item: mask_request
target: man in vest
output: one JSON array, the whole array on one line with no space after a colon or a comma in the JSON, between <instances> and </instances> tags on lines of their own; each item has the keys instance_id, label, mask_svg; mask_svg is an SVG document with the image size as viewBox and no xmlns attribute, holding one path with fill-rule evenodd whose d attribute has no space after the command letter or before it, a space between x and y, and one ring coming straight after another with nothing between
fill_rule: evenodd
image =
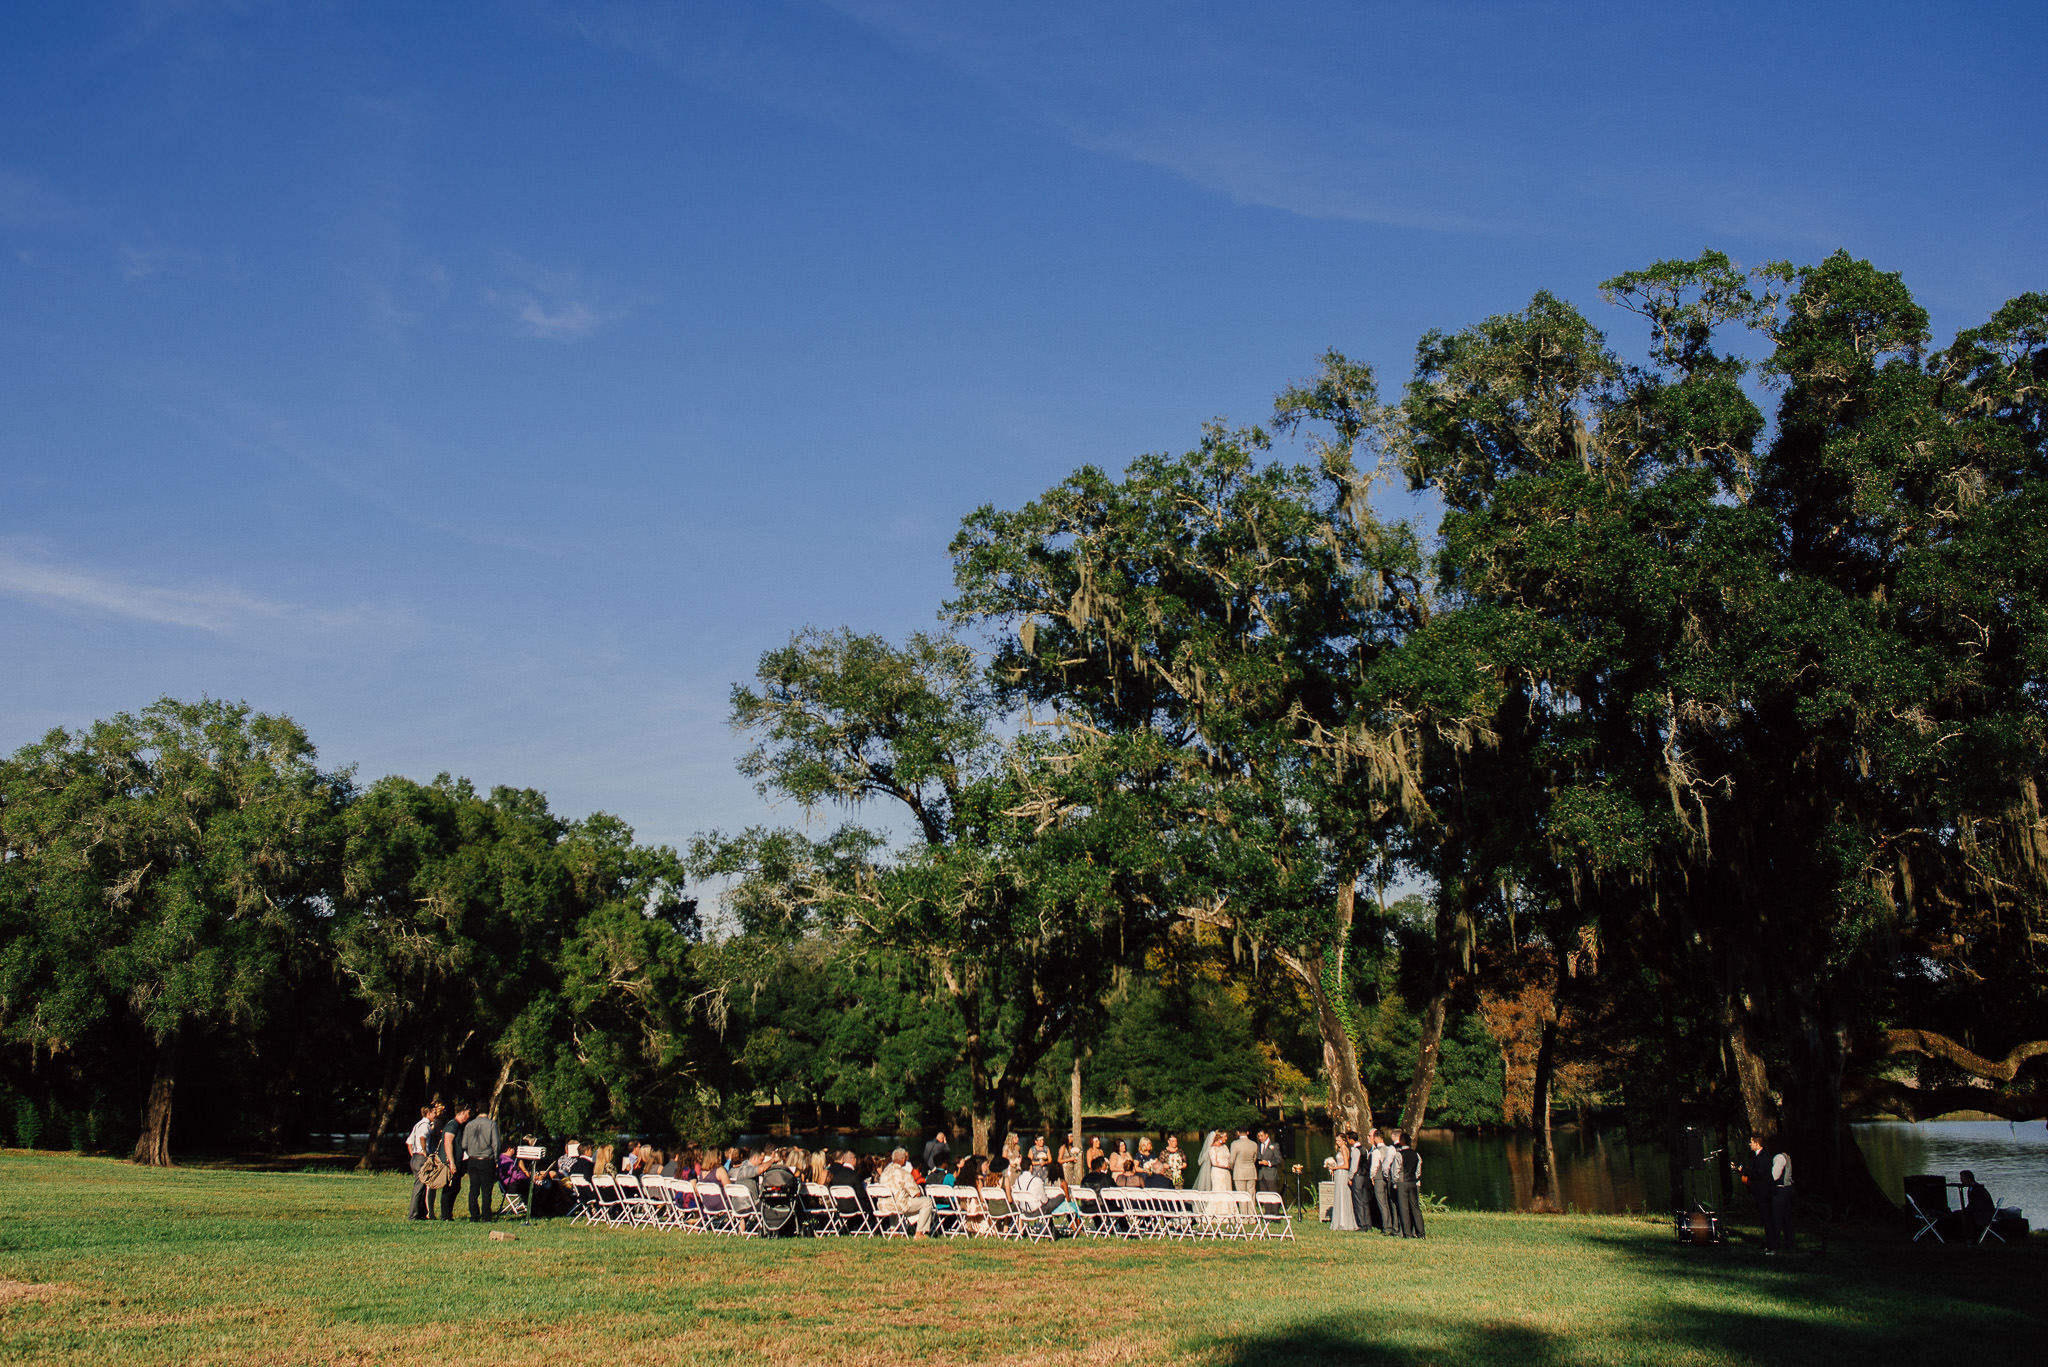
<instances>
[{"instance_id":1,"label":"man in vest","mask_svg":"<svg viewBox=\"0 0 2048 1367\"><path fill-rule=\"evenodd\" d=\"M1367 1169L1374 1199L1376 1227L1385 1235L1392 1236L1398 1232L1394 1211L1393 1197L1395 1185L1394 1173L1398 1163L1398 1152L1386 1136L1376 1129L1371 1134L1372 1145Z\"/></svg>"},{"instance_id":2,"label":"man in vest","mask_svg":"<svg viewBox=\"0 0 2048 1367\"><path fill-rule=\"evenodd\" d=\"M1791 1247L1790 1221L1793 1196L1791 1156L1782 1152L1773 1135L1768 1143L1764 1136L1752 1135L1749 1141L1751 1157L1740 1169L1756 1208L1764 1234L1766 1256Z\"/></svg>"}]
</instances>

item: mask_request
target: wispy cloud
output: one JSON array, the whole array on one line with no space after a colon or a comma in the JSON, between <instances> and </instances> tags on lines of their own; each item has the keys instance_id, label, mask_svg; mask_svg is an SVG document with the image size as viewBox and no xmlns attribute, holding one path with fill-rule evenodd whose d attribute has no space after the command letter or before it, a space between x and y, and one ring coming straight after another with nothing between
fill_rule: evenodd
<instances>
[{"instance_id":1,"label":"wispy cloud","mask_svg":"<svg viewBox=\"0 0 2048 1367\"><path fill-rule=\"evenodd\" d=\"M575 267L555 271L509 253L500 257L500 270L514 282L506 287L485 290L486 301L510 313L522 335L542 340L571 341L586 339L628 315L629 307L602 298L602 293L587 283Z\"/></svg>"},{"instance_id":2,"label":"wispy cloud","mask_svg":"<svg viewBox=\"0 0 2048 1367\"><path fill-rule=\"evenodd\" d=\"M228 635L283 625L325 632L352 630L387 630L407 624L405 613L367 604L340 608L313 606L265 598L228 585L183 586L141 582L117 573L27 557L0 545L0 594L58 608L105 613L137 620Z\"/></svg>"},{"instance_id":3,"label":"wispy cloud","mask_svg":"<svg viewBox=\"0 0 2048 1367\"><path fill-rule=\"evenodd\" d=\"M33 176L0 169L0 227L20 230L61 228L75 225L83 219L83 213L70 199Z\"/></svg>"}]
</instances>

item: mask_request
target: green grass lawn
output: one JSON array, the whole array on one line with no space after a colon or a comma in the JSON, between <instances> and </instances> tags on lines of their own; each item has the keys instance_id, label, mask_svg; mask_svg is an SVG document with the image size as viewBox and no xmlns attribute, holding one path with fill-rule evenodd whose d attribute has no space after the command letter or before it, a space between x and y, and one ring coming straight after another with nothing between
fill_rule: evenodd
<instances>
[{"instance_id":1,"label":"green grass lawn","mask_svg":"<svg viewBox=\"0 0 2048 1367\"><path fill-rule=\"evenodd\" d=\"M2048 1248L1908 1248L1903 1234L1835 1233L1824 1256L1765 1260L1754 1245L1682 1249L1663 1226L1640 1220L1457 1213L1435 1216L1426 1242L1305 1230L1295 1244L1018 1246L991 1242L743 1241L667 1233L506 1224L517 1240L491 1243L480 1226L404 1223L405 1177L138 1169L120 1161L7 1152L0 1161L0 1359L22 1361L299 1363L419 1360L564 1363L961 1363L1400 1364L1793 1363L1918 1364L2015 1359L2037 1352L2048 1330L2040 1298Z\"/></svg>"}]
</instances>

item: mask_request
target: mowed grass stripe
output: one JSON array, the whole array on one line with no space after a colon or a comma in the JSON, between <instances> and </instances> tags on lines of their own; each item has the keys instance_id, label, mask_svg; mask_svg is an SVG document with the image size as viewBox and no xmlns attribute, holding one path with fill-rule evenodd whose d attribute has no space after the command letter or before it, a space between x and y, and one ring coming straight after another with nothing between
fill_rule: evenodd
<instances>
[{"instance_id":1,"label":"mowed grass stripe","mask_svg":"<svg viewBox=\"0 0 2048 1367\"><path fill-rule=\"evenodd\" d=\"M113 1160L9 1152L0 1158L0 1352L8 1360L229 1363L374 1362L448 1355L489 1362L718 1363L1183 1363L1582 1364L1921 1363L2031 1351L2047 1329L2037 1295L2048 1249L1909 1249L1901 1232L1836 1233L1825 1257L1764 1260L1753 1246L1683 1249L1654 1221L1455 1213L1434 1217L1428 1241L1405 1242L1305 1228L1295 1244L1234 1245L917 1243L864 1240L743 1241L677 1234L508 1224L516 1240L492 1243L477 1226L404 1223L407 1177L141 1169Z\"/></svg>"}]
</instances>

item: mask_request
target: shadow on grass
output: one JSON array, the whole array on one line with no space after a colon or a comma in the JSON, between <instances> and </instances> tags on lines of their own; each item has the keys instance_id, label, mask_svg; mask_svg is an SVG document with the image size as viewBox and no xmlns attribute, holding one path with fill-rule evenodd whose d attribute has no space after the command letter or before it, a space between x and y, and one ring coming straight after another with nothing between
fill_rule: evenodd
<instances>
[{"instance_id":1,"label":"shadow on grass","mask_svg":"<svg viewBox=\"0 0 2048 1367\"><path fill-rule=\"evenodd\" d=\"M1427 1345L1409 1345L1325 1325L1302 1325L1277 1332L1234 1340L1216 1361L1231 1367L1286 1367L1293 1364L1355 1364L1376 1367L1428 1367L1432 1364L1456 1363L1461 1367L1490 1367L1493 1363L1521 1367L1567 1367L1574 1359L1556 1337L1524 1326L1477 1326L1443 1336L1431 1335Z\"/></svg>"}]
</instances>

